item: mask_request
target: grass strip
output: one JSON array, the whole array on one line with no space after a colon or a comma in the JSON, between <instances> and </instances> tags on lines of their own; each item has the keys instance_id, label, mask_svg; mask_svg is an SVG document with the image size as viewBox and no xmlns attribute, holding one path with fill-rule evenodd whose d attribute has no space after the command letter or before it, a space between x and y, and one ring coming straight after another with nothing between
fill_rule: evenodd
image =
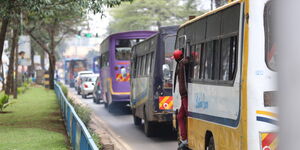
<instances>
[{"instance_id":1,"label":"grass strip","mask_svg":"<svg viewBox=\"0 0 300 150\"><path fill-rule=\"evenodd\" d=\"M69 144L64 125L61 117L60 112L55 93L51 90L47 90L41 87L35 87L29 89L26 93L19 96L15 104L7 108L4 113L0 113L0 150L5 149L24 150L41 149L45 150L49 149L58 150L65 150L69 149Z\"/></svg>"}]
</instances>

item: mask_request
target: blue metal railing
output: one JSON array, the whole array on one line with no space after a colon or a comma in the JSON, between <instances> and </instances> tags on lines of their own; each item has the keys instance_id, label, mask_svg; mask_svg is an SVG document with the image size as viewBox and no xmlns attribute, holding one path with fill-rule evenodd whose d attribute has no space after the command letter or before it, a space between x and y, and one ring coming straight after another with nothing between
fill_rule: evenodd
<instances>
[{"instance_id":1,"label":"blue metal railing","mask_svg":"<svg viewBox=\"0 0 300 150\"><path fill-rule=\"evenodd\" d=\"M57 96L58 101L60 105L65 124L67 131L68 134L71 139L71 143L72 147L73 150L98 150L98 148L92 138L86 127L79 117L78 116L73 107L68 101L64 94L63 93L60 86L56 83L55 84L55 92Z\"/></svg>"}]
</instances>

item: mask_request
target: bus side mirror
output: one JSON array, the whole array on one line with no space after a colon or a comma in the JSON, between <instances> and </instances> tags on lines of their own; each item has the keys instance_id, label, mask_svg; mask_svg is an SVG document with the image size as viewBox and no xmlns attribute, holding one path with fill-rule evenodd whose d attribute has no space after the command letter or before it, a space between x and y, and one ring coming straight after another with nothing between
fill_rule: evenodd
<instances>
[{"instance_id":1,"label":"bus side mirror","mask_svg":"<svg viewBox=\"0 0 300 150\"><path fill-rule=\"evenodd\" d=\"M163 64L162 68L163 74L163 79L166 80L170 80L171 78L171 73L170 68L168 64Z\"/></svg>"}]
</instances>

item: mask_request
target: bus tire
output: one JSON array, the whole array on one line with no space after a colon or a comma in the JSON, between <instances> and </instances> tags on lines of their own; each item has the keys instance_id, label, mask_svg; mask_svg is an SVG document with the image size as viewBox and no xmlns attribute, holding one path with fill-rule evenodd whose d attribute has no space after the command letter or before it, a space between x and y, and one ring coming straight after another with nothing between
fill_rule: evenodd
<instances>
[{"instance_id":1,"label":"bus tire","mask_svg":"<svg viewBox=\"0 0 300 150\"><path fill-rule=\"evenodd\" d=\"M215 147L214 140L213 136L210 136L207 147L206 146L206 150L215 150Z\"/></svg>"},{"instance_id":2,"label":"bus tire","mask_svg":"<svg viewBox=\"0 0 300 150\"><path fill-rule=\"evenodd\" d=\"M149 121L148 120L146 116L147 116L145 112L144 113L144 132L147 137L153 137L155 133L154 134L155 130L154 123Z\"/></svg>"},{"instance_id":3,"label":"bus tire","mask_svg":"<svg viewBox=\"0 0 300 150\"><path fill-rule=\"evenodd\" d=\"M108 105L108 110L111 114L113 111L113 103L109 104Z\"/></svg>"},{"instance_id":4,"label":"bus tire","mask_svg":"<svg viewBox=\"0 0 300 150\"><path fill-rule=\"evenodd\" d=\"M136 111L132 110L133 119L134 123L134 125L138 126L142 124L142 119L136 116L135 117L135 112Z\"/></svg>"}]
</instances>

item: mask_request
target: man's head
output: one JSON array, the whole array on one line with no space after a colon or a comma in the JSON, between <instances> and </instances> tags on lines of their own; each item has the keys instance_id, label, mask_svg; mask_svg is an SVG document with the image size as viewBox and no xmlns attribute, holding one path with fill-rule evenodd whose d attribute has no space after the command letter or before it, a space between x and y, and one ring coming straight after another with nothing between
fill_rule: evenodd
<instances>
[{"instance_id":1,"label":"man's head","mask_svg":"<svg viewBox=\"0 0 300 150\"><path fill-rule=\"evenodd\" d=\"M183 57L183 52L180 50L175 50L173 54L173 56L176 61L180 61Z\"/></svg>"}]
</instances>

